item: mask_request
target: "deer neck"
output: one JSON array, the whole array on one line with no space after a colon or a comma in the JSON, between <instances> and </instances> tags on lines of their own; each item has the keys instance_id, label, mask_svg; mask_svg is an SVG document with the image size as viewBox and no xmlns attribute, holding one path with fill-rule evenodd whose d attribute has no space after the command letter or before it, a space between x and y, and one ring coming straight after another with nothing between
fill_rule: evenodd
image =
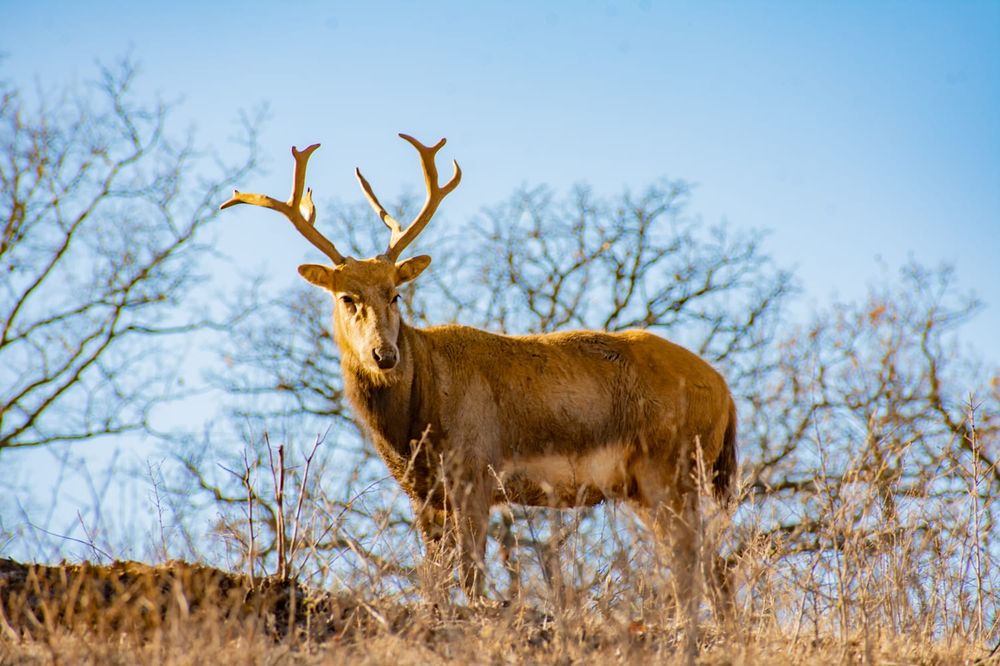
<instances>
[{"instance_id":1,"label":"deer neck","mask_svg":"<svg viewBox=\"0 0 1000 666\"><path fill-rule=\"evenodd\" d=\"M380 452L386 446L397 455L409 456L411 440L420 438L422 428L415 424L420 422L423 402L419 376L422 360L426 352L418 331L402 323L397 342L400 356L399 365L389 374L375 375L362 365L356 357L342 346L341 353L345 393L353 408L367 428Z\"/></svg>"}]
</instances>

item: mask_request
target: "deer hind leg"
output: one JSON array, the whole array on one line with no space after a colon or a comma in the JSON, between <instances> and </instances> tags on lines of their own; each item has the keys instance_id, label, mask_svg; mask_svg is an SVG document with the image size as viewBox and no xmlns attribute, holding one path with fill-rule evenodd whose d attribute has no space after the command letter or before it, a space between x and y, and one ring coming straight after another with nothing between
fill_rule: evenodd
<instances>
[{"instance_id":1,"label":"deer hind leg","mask_svg":"<svg viewBox=\"0 0 1000 666\"><path fill-rule=\"evenodd\" d=\"M735 629L736 607L736 602L730 565L725 558L716 552L711 552L712 565L707 574L707 590L715 612L716 620L725 632L733 633Z\"/></svg>"},{"instance_id":2,"label":"deer hind leg","mask_svg":"<svg viewBox=\"0 0 1000 666\"><path fill-rule=\"evenodd\" d=\"M701 597L700 564L701 541L700 537L699 494L688 470L674 468L648 459L637 464L634 471L638 490L638 514L646 525L656 536L659 548L665 550L672 566L672 579L678 615L685 628L685 652L690 662L697 655L699 638L698 617Z\"/></svg>"}]
</instances>

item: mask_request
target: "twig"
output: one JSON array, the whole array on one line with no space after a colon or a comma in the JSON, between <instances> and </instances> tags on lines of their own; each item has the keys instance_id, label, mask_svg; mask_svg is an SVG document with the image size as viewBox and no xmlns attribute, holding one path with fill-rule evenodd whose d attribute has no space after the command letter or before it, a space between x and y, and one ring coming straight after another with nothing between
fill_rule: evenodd
<instances>
[{"instance_id":1,"label":"twig","mask_svg":"<svg viewBox=\"0 0 1000 666\"><path fill-rule=\"evenodd\" d=\"M111 555L99 548L92 542L85 541L71 536L55 533L27 521L28 526L45 534L51 536L65 540L75 542L87 546L97 554L101 555L111 561L115 560Z\"/></svg>"}]
</instances>

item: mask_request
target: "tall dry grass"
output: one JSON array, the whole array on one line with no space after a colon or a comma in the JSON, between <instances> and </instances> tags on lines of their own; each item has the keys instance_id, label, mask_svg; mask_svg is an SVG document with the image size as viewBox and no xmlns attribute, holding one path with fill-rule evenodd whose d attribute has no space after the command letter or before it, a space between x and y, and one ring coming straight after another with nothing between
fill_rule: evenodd
<instances>
[{"instance_id":1,"label":"tall dry grass","mask_svg":"<svg viewBox=\"0 0 1000 666\"><path fill-rule=\"evenodd\" d=\"M321 504L305 508L301 494L308 485L308 467L293 481L282 454L260 469L248 462L243 474L251 490L255 474L273 484L283 530L294 536L262 549L260 517L275 509L255 507L256 492L248 492L241 541L245 548L242 571L230 572L175 561L154 567L135 563L33 567L0 561L0 663L173 663L685 663L684 639L693 629L676 611L668 559L626 507L607 505L594 510L554 511L518 508L500 513L489 555L489 599L472 605L464 601L447 562L421 562L417 537L394 522L393 495L379 495L368 533L354 535L347 521L315 531L309 522L327 514ZM999 575L989 539L997 533L983 511L982 472L975 464L934 482L965 482L968 490L963 501L925 502L925 493L888 497L860 466L846 465L845 482L832 486L818 482L821 524L809 526L808 535L776 531L745 486L734 514L703 494L699 519L701 590L698 664L949 664L1000 663L996 649ZM719 566L724 567L729 590L714 584ZM321 539L343 540L336 557ZM337 507L359 501L354 490Z\"/></svg>"}]
</instances>

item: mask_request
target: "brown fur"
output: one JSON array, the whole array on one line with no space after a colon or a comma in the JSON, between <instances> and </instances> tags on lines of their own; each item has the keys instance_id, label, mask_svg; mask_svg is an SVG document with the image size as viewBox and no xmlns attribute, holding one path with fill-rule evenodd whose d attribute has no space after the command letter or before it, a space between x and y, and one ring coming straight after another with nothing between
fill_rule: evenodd
<instances>
[{"instance_id":1,"label":"brown fur","mask_svg":"<svg viewBox=\"0 0 1000 666\"><path fill-rule=\"evenodd\" d=\"M351 259L336 268L313 265L299 267L304 278L330 291L335 296L334 331L341 352L346 394L390 470L411 499L429 548L439 548L442 537L455 527L463 563L463 582L473 595L482 581L476 566L482 564L489 507L502 501L561 507L592 505L611 498L630 501L666 539L691 531L685 508L696 492L691 474L698 447L720 497L727 492L736 468L736 410L725 380L709 364L684 348L642 330L614 333L581 331L529 336L504 336L454 324L421 329L405 325L392 301L397 285L417 276L430 261L424 256L394 264L382 257L360 261ZM384 370L373 360L375 351L399 358L395 366ZM681 547L694 536L684 536Z\"/></svg>"}]
</instances>

